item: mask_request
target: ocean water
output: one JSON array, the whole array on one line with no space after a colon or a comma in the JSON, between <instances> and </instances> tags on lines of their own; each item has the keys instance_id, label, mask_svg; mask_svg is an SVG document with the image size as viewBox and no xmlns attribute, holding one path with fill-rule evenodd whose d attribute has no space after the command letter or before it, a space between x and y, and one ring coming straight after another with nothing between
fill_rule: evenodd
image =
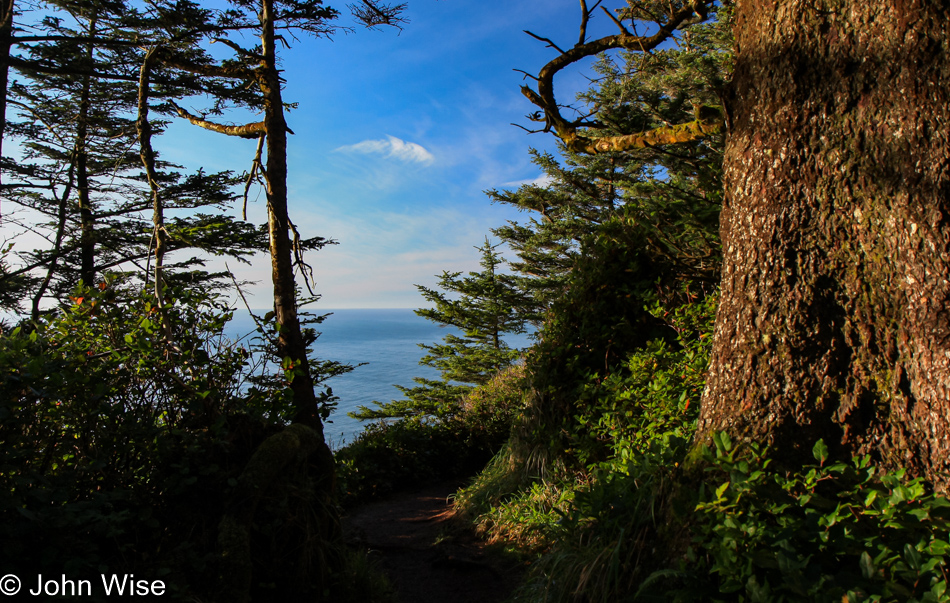
<instances>
[{"instance_id":1,"label":"ocean water","mask_svg":"<svg viewBox=\"0 0 950 603\"><path fill-rule=\"evenodd\" d=\"M372 401L387 402L394 399L402 399L402 393L394 385L413 386L413 377L439 378L438 370L418 364L425 352L417 344L422 343L430 344L439 342L449 333L458 333L454 327L442 326L415 315L412 309L343 309L339 310L318 310L322 314L332 314L316 328L321 334L314 346L315 355L320 359L331 360L353 365L365 363L347 374L328 379L325 384L340 398L338 406L325 427L327 439L335 449L354 439L364 426L361 421L348 417L346 413L354 411L360 406L373 407ZM246 311L237 311L227 331L234 338L254 331L254 323ZM528 335L506 337L507 343L513 347L523 348L529 345Z\"/></svg>"}]
</instances>

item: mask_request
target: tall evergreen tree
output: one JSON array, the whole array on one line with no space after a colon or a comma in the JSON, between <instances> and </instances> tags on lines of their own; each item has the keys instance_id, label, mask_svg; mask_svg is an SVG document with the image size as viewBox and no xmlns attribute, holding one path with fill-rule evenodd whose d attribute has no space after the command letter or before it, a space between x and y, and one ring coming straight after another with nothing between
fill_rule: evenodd
<instances>
[{"instance_id":1,"label":"tall evergreen tree","mask_svg":"<svg viewBox=\"0 0 950 603\"><path fill-rule=\"evenodd\" d=\"M334 509L335 470L332 454L325 441L320 400L314 391L316 375L299 315L295 270L308 271L302 255L307 245L290 220L287 181L287 106L282 98L283 79L278 68L277 40L287 45L289 38L302 34L320 37L332 33L337 11L317 0L231 0L229 11L205 11L197 28L208 38L235 51L232 59L224 61L197 60L171 47L156 49L155 60L167 67L213 80L231 80L233 90L247 90L242 104L261 110L263 120L239 126L220 124L176 106L177 113L194 125L227 135L258 139L258 148L251 174L259 173L266 196L273 295L273 315L277 325L274 347L286 379L293 409L291 429L308 437L265 441L261 448L290 445L288 453L305 459L310 480L306 487L311 497L306 512L319 515L313 534L294 535L298 540L295 565L273 564L270 569L280 574L281 591L293 599L323 592L337 566L333 551L340 546L341 531L338 513ZM241 500L222 522L221 535L226 549L224 574L228 577L227 599L242 601L250 600L255 568L251 563L252 536L258 504L265 493L249 485L241 494ZM397 23L402 6L390 7L364 0L363 11L353 11L370 26ZM252 31L259 35L260 45L252 48L242 46L244 33ZM163 3L163 12L174 15L178 7ZM216 98L215 110L234 97ZM272 465L273 480L282 468ZM156 228L161 219L156 213Z\"/></svg>"},{"instance_id":2,"label":"tall evergreen tree","mask_svg":"<svg viewBox=\"0 0 950 603\"><path fill-rule=\"evenodd\" d=\"M241 258L267 246L261 231L220 213L235 199L230 189L237 182L231 174L183 173L182 169L153 157L151 176L144 174L142 161L134 150L137 145L138 70L143 57L139 44L164 39L161 15L141 14L125 2L72 2L68 0L50 0L47 17L32 25L34 35L13 38L21 52L14 59L18 75L10 88L10 102L20 119L10 121L7 134L20 139L23 152L13 169L8 170L6 198L29 210L23 214L34 230L50 240L50 247L20 254L22 265L0 279L40 269L45 273L30 296L34 319L44 298L63 299L80 279L90 285L102 271L132 270L148 279L146 266L152 262L153 248L151 241L162 236L166 252L189 248ZM197 82L171 78L167 70L158 77L158 92L152 95L155 108L167 114L173 110L168 99L194 92ZM140 213L151 208L150 189L160 185L165 205L176 212L160 229L150 229ZM193 257L168 266L193 284L207 285L213 276L201 271L201 259ZM153 125L153 133L161 134L162 122Z\"/></svg>"},{"instance_id":3,"label":"tall evergreen tree","mask_svg":"<svg viewBox=\"0 0 950 603\"><path fill-rule=\"evenodd\" d=\"M583 23L578 43L542 70L536 91L526 87L525 95L544 106L556 71L570 63L564 57L596 56L594 85L578 96L574 112L588 117L569 120L560 114L571 110L557 103L557 115L544 112L528 116L549 129L566 133L561 146L562 159L535 153L535 160L549 178L548 184L492 193L494 199L531 212L534 218L524 223L511 223L495 231L519 252L523 286L534 294L538 309L546 311L545 320L525 367L532 395L515 429L514 455L521 461L536 459L537 469L568 465L574 470L613 453L610 444L597 429L601 419L609 422L600 383L629 376L629 358L652 342L677 347L674 311L715 293L722 252L717 233L722 198L721 189L723 136L707 115L718 101L718 89L728 77L730 61L729 10L721 7L717 20L707 24L691 23L671 44L643 38L646 55L586 38L586 26L596 7L582 1ZM611 400L617 413L638 413L639 400ZM692 119L696 130L683 137L675 124ZM684 138L675 148L660 143L667 136Z\"/></svg>"},{"instance_id":4,"label":"tall evergreen tree","mask_svg":"<svg viewBox=\"0 0 950 603\"><path fill-rule=\"evenodd\" d=\"M317 0L232 0L230 11L205 11L200 29L207 37L230 47L235 54L232 60L215 63L197 59L164 47L155 59L169 67L208 78L231 80L236 84L232 89L255 90L255 95L243 99L244 104L263 110L263 121L236 126L216 123L177 107L178 114L197 126L228 135L260 140L252 174L259 165L267 200L268 226L275 318L278 325L277 352L285 367L293 376L290 382L296 409L295 420L323 433L305 340L298 315L295 269L307 270L302 254L305 244L290 221L287 185L287 139L286 106L282 98L283 81L278 68L277 39L288 42L281 32L302 33L319 37L334 31L332 22L338 15L337 11ZM366 0L356 14L369 26L398 23L402 6L391 7ZM230 37L254 30L260 38L260 48L244 48ZM174 4L164 7L165 13L176 13Z\"/></svg>"},{"instance_id":5,"label":"tall evergreen tree","mask_svg":"<svg viewBox=\"0 0 950 603\"><path fill-rule=\"evenodd\" d=\"M656 285L669 291L686 281L711 289L717 279L721 251L718 241L718 215L721 204L722 136L711 136L673 149L648 145L592 154L574 150L564 143L560 147L561 161L552 154L533 152L534 160L549 182L524 186L516 191L494 190L489 193L493 201L509 204L532 215L526 222L511 222L493 231L516 251L521 259L511 266L527 277L522 284L534 293L540 311L561 295L584 240L591 240L606 225L633 234L663 280ZM703 108L718 103L717 91L728 76L730 36L727 19L721 18L712 24L691 26L677 45L656 49L646 56L624 51L614 55L602 54L594 65L597 85L579 95L578 100L598 117L588 127L602 136L621 136L684 121Z\"/></svg>"}]
</instances>

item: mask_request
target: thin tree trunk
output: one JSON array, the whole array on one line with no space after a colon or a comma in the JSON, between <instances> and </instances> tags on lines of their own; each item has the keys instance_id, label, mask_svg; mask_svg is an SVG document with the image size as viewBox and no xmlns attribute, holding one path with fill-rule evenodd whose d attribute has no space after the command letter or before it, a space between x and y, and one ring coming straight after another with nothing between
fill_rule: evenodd
<instances>
[{"instance_id":1,"label":"thin tree trunk","mask_svg":"<svg viewBox=\"0 0 950 603\"><path fill-rule=\"evenodd\" d=\"M80 243L80 278L86 286L93 286L95 276L95 223L89 187L88 168L88 125L91 96L92 76L83 75L82 86L76 126L77 146L77 191L81 225ZM92 68L94 57L95 45L91 40L87 45L85 58L88 66ZM89 27L91 39L96 33L96 18L93 14Z\"/></svg>"},{"instance_id":2,"label":"thin tree trunk","mask_svg":"<svg viewBox=\"0 0 950 603\"><path fill-rule=\"evenodd\" d=\"M171 344L173 335L165 305L164 257L168 249L168 234L165 228L164 217L164 205L158 180L154 150L152 144L153 129L149 117L150 82L152 63L158 47L147 50L141 69L138 89L136 129L138 133L140 149L140 158L144 167L152 199L154 255L155 259L154 273L154 294L162 325L162 329L168 343ZM146 273L146 283L149 278Z\"/></svg>"},{"instance_id":3,"label":"thin tree trunk","mask_svg":"<svg viewBox=\"0 0 950 603\"><path fill-rule=\"evenodd\" d=\"M76 167L76 153L74 152L70 160L65 188L58 205L57 228L52 257L44 279L34 296L32 302L31 320L38 321L40 314L40 304L49 286L58 263L59 258L62 252L62 242L65 235L68 201L73 189Z\"/></svg>"},{"instance_id":4,"label":"thin tree trunk","mask_svg":"<svg viewBox=\"0 0 950 603\"><path fill-rule=\"evenodd\" d=\"M726 200L721 217L724 260L721 304L699 427L700 438L722 429L744 438L770 442L782 455L807 457L812 443L821 436L841 454L871 453L890 466L904 466L946 488L950 461L950 82L950 3L946 0L821 0L737 1L736 65L727 103L732 122L725 155Z\"/></svg>"},{"instance_id":5,"label":"thin tree trunk","mask_svg":"<svg viewBox=\"0 0 950 603\"><path fill-rule=\"evenodd\" d=\"M291 385L294 397L295 413L294 422L304 424L316 430L323 438L323 427L320 419L305 345L297 313L295 280L293 270L291 240L289 234L286 151L287 141L287 127L284 116L279 74L277 69L272 0L262 0L262 43L264 68L259 82L264 98L267 160L265 168L266 174L268 218L274 299L274 309L280 329L278 340L278 354L293 363L295 372Z\"/></svg>"},{"instance_id":6,"label":"thin tree trunk","mask_svg":"<svg viewBox=\"0 0 950 603\"><path fill-rule=\"evenodd\" d=\"M9 60L12 44L12 32L14 8L14 0L0 0L0 158L2 158L2 149L5 130L6 103L9 73ZM0 171L0 190L2 190L2 171Z\"/></svg>"},{"instance_id":7,"label":"thin tree trunk","mask_svg":"<svg viewBox=\"0 0 950 603\"><path fill-rule=\"evenodd\" d=\"M159 306L163 297L162 288L164 283L163 274L163 261L167 245L167 234L164 227L164 208L161 197L155 165L155 155L151 140L153 131L149 117L150 77L151 62L156 50L152 49L147 52L140 70L140 75L138 91L138 111L136 125L138 133L140 148L140 158L144 167L152 198L153 218L153 238L155 246L154 289Z\"/></svg>"}]
</instances>

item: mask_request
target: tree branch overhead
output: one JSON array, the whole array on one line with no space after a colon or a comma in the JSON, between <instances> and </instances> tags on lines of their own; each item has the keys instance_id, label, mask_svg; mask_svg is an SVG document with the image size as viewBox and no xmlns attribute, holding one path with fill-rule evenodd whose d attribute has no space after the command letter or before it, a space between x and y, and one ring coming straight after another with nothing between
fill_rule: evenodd
<instances>
[{"instance_id":1,"label":"tree branch overhead","mask_svg":"<svg viewBox=\"0 0 950 603\"><path fill-rule=\"evenodd\" d=\"M521 89L523 95L541 110L527 117L531 120L544 123L543 132L553 131L572 150L577 152L596 153L695 140L722 131L724 124L721 110L706 111L702 117L690 123L664 126L653 130L624 135L600 137L592 133L601 126L595 122L586 121L586 117L573 120L564 117L555 96L554 76L562 70L586 58L596 56L610 50L622 49L647 53L672 38L675 31L681 26L698 23L707 19L707 0L698 0L688 3L670 3L665 15L653 18L658 30L653 35L634 35L622 22L630 19L635 33L635 9L646 11L645 2L628 2L630 9L619 11L619 17L613 14L599 2L588 8L586 1L581 0L582 16L578 43L568 50L563 50L549 39L530 32L525 33L559 51L559 55L545 65L534 78L537 83L536 89L524 84ZM598 5L620 29L620 33L586 42L588 22Z\"/></svg>"}]
</instances>

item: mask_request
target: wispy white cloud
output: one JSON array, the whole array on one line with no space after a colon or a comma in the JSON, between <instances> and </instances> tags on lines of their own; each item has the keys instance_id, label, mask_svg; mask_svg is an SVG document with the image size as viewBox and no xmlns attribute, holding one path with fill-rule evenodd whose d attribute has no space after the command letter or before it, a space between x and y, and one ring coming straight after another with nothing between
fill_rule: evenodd
<instances>
[{"instance_id":1,"label":"wispy white cloud","mask_svg":"<svg viewBox=\"0 0 950 603\"><path fill-rule=\"evenodd\" d=\"M426 148L416 143L410 142L388 135L386 140L366 140L355 144L338 147L335 151L347 153L376 154L406 162L428 165L434 162L435 158Z\"/></svg>"},{"instance_id":2,"label":"wispy white cloud","mask_svg":"<svg viewBox=\"0 0 950 603\"><path fill-rule=\"evenodd\" d=\"M502 186L506 188L510 188L519 187L527 185L531 185L541 187L546 187L554 181L552 177L546 174L544 174L532 179L522 180L504 183Z\"/></svg>"}]
</instances>

